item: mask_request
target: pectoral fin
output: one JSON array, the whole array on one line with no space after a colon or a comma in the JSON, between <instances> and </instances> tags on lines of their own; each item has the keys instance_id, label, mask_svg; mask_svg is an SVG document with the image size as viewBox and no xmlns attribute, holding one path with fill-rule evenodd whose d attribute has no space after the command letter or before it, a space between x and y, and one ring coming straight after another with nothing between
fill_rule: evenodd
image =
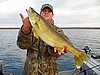
<instances>
[{"instance_id":1,"label":"pectoral fin","mask_svg":"<svg viewBox=\"0 0 100 75\"><path fill-rule=\"evenodd\" d=\"M39 37L37 31L35 30L38 29L39 29L39 24L38 26L37 22L34 23L34 28L32 29L33 31L34 36L37 38ZM35 28L36 28L36 29L35 29Z\"/></svg>"},{"instance_id":2,"label":"pectoral fin","mask_svg":"<svg viewBox=\"0 0 100 75\"><path fill-rule=\"evenodd\" d=\"M37 38L39 37L35 29L36 28L32 28L34 36Z\"/></svg>"}]
</instances>

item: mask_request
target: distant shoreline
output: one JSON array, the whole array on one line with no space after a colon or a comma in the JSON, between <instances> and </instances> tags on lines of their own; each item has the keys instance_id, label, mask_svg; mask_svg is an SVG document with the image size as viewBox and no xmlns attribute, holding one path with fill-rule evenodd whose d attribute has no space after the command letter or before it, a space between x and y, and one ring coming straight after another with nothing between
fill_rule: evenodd
<instances>
[{"instance_id":1,"label":"distant shoreline","mask_svg":"<svg viewBox=\"0 0 100 75\"><path fill-rule=\"evenodd\" d=\"M1 29L21 29L19 28L0 28Z\"/></svg>"},{"instance_id":2,"label":"distant shoreline","mask_svg":"<svg viewBox=\"0 0 100 75\"><path fill-rule=\"evenodd\" d=\"M61 27L61 29L100 29L100 27Z\"/></svg>"},{"instance_id":3,"label":"distant shoreline","mask_svg":"<svg viewBox=\"0 0 100 75\"><path fill-rule=\"evenodd\" d=\"M100 27L59 27L62 29L100 29ZM20 27L12 28L5 28L1 27L0 29L20 29Z\"/></svg>"}]
</instances>

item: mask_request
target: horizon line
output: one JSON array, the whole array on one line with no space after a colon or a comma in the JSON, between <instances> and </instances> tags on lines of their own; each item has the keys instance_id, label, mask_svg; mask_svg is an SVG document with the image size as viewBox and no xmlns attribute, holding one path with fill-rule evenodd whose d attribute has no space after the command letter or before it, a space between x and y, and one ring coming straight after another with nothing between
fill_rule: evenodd
<instances>
[{"instance_id":1,"label":"horizon line","mask_svg":"<svg viewBox=\"0 0 100 75\"><path fill-rule=\"evenodd\" d=\"M100 29L100 27L59 27L62 29ZM0 29L20 29L22 27L0 27Z\"/></svg>"}]
</instances>

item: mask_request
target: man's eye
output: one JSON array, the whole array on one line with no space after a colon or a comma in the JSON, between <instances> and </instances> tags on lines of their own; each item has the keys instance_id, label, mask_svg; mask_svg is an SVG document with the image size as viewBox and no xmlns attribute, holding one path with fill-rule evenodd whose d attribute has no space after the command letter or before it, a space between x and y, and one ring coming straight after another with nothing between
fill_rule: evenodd
<instances>
[{"instance_id":1,"label":"man's eye","mask_svg":"<svg viewBox=\"0 0 100 75\"><path fill-rule=\"evenodd\" d=\"M45 12L52 12L50 11L42 11Z\"/></svg>"}]
</instances>

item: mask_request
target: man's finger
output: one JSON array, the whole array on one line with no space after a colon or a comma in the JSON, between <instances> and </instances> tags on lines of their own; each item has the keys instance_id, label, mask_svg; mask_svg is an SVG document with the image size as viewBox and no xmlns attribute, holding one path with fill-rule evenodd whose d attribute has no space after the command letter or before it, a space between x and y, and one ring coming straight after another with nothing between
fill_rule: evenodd
<instances>
[{"instance_id":1,"label":"man's finger","mask_svg":"<svg viewBox=\"0 0 100 75\"><path fill-rule=\"evenodd\" d=\"M23 23L24 23L24 19L25 19L23 15L21 14L19 14L21 18Z\"/></svg>"},{"instance_id":2,"label":"man's finger","mask_svg":"<svg viewBox=\"0 0 100 75\"><path fill-rule=\"evenodd\" d=\"M62 56L64 53L65 52L61 52Z\"/></svg>"},{"instance_id":3,"label":"man's finger","mask_svg":"<svg viewBox=\"0 0 100 75\"><path fill-rule=\"evenodd\" d=\"M64 46L64 52L67 53L68 51L68 50L67 46Z\"/></svg>"}]
</instances>

